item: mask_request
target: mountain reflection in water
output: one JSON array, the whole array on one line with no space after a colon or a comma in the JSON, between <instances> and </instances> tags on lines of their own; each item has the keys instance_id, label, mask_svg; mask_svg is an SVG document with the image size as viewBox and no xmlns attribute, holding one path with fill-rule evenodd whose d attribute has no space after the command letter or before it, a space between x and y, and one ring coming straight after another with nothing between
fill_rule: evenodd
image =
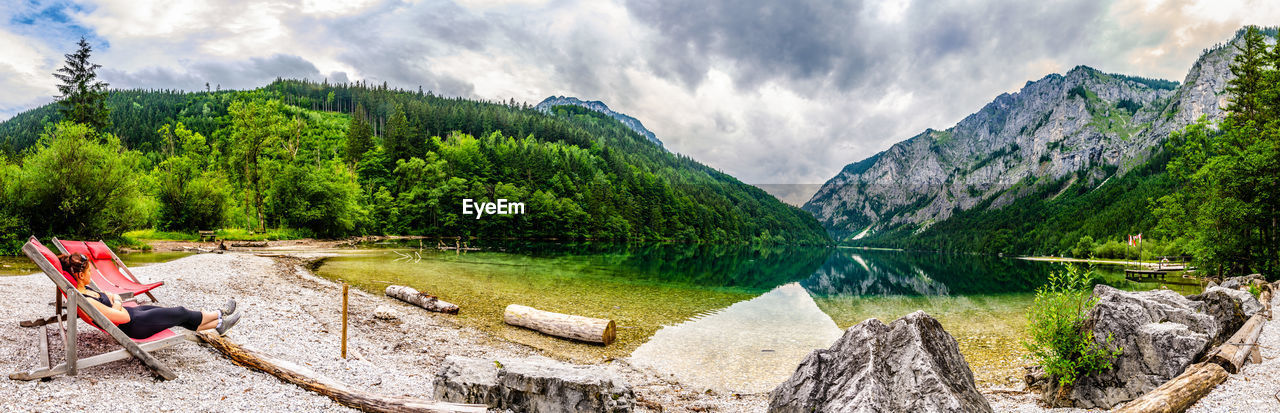
<instances>
[{"instance_id":1,"label":"mountain reflection in water","mask_svg":"<svg viewBox=\"0 0 1280 413\"><path fill-rule=\"evenodd\" d=\"M810 350L829 346L844 329L872 317L888 322L920 309L937 318L957 340L980 385L1008 379L1018 374L1025 317L1034 289L1042 284L1056 264L990 256L853 249L746 245L508 242L472 242L483 250L469 253L442 252L412 244L384 244L377 247L410 248L423 258L405 261L394 253L365 250L329 259L317 270L322 276L343 279L369 291L383 290L387 284L403 284L434 293L465 308L456 319L504 338L538 348L550 355L590 364L612 358L630 358L632 363L678 379L685 386L731 392L765 392L787 377ZM514 302L546 310L616 320L619 340L607 347L571 342L502 323L502 309Z\"/></svg>"}]
</instances>

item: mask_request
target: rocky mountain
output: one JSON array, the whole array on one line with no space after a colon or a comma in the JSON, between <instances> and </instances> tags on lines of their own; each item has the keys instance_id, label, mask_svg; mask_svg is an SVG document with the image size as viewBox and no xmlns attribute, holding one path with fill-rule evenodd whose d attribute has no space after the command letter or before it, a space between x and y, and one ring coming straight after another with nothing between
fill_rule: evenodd
<instances>
[{"instance_id":1,"label":"rocky mountain","mask_svg":"<svg viewBox=\"0 0 1280 413\"><path fill-rule=\"evenodd\" d=\"M655 134L644 127L640 121L628 115L611 110L607 105L600 101L584 101L575 97L555 96L550 96L535 106L537 109L545 112L550 112L551 108L556 106L569 105L582 107L588 109L610 116L646 138L651 142L661 147L663 146L662 142L656 138Z\"/></svg>"},{"instance_id":2,"label":"rocky mountain","mask_svg":"<svg viewBox=\"0 0 1280 413\"><path fill-rule=\"evenodd\" d=\"M998 209L1052 182L1066 189L1082 183L1094 189L1140 165L1156 153L1171 133L1205 115L1211 120L1222 119L1230 61L1237 51L1227 44L1206 51L1195 63L1182 83L1106 73L1081 65L1064 74L1052 74L1026 84L1018 93L1004 94L947 130L929 129L868 158L849 165L828 182L802 207L816 216L837 240L860 238L890 228L913 228L920 232L960 211L976 208Z\"/></svg>"}]
</instances>

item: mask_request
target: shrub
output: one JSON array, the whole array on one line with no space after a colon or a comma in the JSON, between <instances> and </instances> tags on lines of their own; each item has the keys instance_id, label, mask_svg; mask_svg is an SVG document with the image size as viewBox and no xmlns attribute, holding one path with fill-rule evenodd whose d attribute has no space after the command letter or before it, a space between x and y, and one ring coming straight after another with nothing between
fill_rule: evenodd
<instances>
[{"instance_id":1,"label":"shrub","mask_svg":"<svg viewBox=\"0 0 1280 413\"><path fill-rule=\"evenodd\" d=\"M1249 287L1249 291L1255 298L1259 298L1260 296L1261 291L1257 284L1251 284Z\"/></svg>"},{"instance_id":2,"label":"shrub","mask_svg":"<svg viewBox=\"0 0 1280 413\"><path fill-rule=\"evenodd\" d=\"M147 206L149 201L140 190L137 170L141 157L135 152L124 150L115 136L103 134L104 143L99 143L97 136L88 126L63 122L48 128L33 152L23 160L20 170L14 180L15 190L11 208L30 225L26 228L39 234L50 234L74 237L81 239L115 238L128 229L146 224L148 219Z\"/></svg>"},{"instance_id":3,"label":"shrub","mask_svg":"<svg viewBox=\"0 0 1280 413\"><path fill-rule=\"evenodd\" d=\"M1104 344L1099 344L1091 332L1084 329L1085 315L1097 302L1088 292L1094 281L1094 273L1075 265L1067 265L1066 271L1051 273L1046 284L1037 289L1033 305L1028 311L1028 327L1029 339L1023 343L1030 354L1030 358L1039 365L1062 386L1072 385L1078 378L1110 369L1114 357L1120 354L1120 349L1110 350L1111 337L1107 337Z\"/></svg>"},{"instance_id":4,"label":"shrub","mask_svg":"<svg viewBox=\"0 0 1280 413\"><path fill-rule=\"evenodd\" d=\"M309 166L289 165L284 167L270 190L267 208L273 219L278 219L280 226L307 229L322 237L339 237L351 233L364 218L364 211L357 202L361 190L353 174L339 163L332 163L322 170Z\"/></svg>"},{"instance_id":5,"label":"shrub","mask_svg":"<svg viewBox=\"0 0 1280 413\"><path fill-rule=\"evenodd\" d=\"M1096 244L1094 240L1091 236L1085 235L1079 239L1075 246L1071 250L1072 257L1081 259L1090 258L1093 254L1093 250L1096 248Z\"/></svg>"}]
</instances>

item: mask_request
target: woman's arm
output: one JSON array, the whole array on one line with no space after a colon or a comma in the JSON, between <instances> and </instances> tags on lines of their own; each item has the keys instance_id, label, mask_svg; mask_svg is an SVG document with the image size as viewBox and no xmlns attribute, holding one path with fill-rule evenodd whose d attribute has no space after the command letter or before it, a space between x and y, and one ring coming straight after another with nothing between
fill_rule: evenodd
<instances>
[{"instance_id":1,"label":"woman's arm","mask_svg":"<svg viewBox=\"0 0 1280 413\"><path fill-rule=\"evenodd\" d=\"M96 300L92 300L85 298L88 301L98 310L104 314L112 323L118 325L130 322L130 317L127 311L117 302L114 306L110 307L104 305L100 302Z\"/></svg>"}]
</instances>

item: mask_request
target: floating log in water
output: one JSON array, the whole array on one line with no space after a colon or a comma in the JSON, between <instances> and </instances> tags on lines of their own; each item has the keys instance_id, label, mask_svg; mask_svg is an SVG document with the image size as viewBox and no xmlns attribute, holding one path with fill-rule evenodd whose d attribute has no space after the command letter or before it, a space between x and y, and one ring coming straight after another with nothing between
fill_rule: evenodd
<instances>
[{"instance_id":1,"label":"floating log in water","mask_svg":"<svg viewBox=\"0 0 1280 413\"><path fill-rule=\"evenodd\" d=\"M512 325L529 328L549 335L608 345L616 339L615 323L611 320L548 312L525 306L513 304L507 307L504 312L504 322Z\"/></svg>"},{"instance_id":2,"label":"floating log in water","mask_svg":"<svg viewBox=\"0 0 1280 413\"><path fill-rule=\"evenodd\" d=\"M1136 399L1122 405L1111 412L1116 413L1166 413L1183 412L1227 379L1228 375L1227 371L1217 364L1206 362L1191 365L1180 375Z\"/></svg>"},{"instance_id":3,"label":"floating log in water","mask_svg":"<svg viewBox=\"0 0 1280 413\"><path fill-rule=\"evenodd\" d=\"M1258 352L1257 344L1266 316L1260 312L1253 316L1234 334L1229 338L1227 342L1211 350L1205 356L1204 361L1219 365L1232 374L1237 373L1252 353Z\"/></svg>"},{"instance_id":4,"label":"floating log in water","mask_svg":"<svg viewBox=\"0 0 1280 413\"><path fill-rule=\"evenodd\" d=\"M384 290L386 295L415 305L431 311L452 314L458 314L459 308L457 305L440 300L436 297L407 286L391 285Z\"/></svg>"},{"instance_id":5,"label":"floating log in water","mask_svg":"<svg viewBox=\"0 0 1280 413\"><path fill-rule=\"evenodd\" d=\"M237 364L262 371L301 388L324 395L343 405L368 412L471 412L480 413L488 411L485 405L451 403L405 397L394 397L382 396L352 388L342 383L318 376L305 368L283 360L275 360L239 346L214 333L206 331L195 334L201 339Z\"/></svg>"}]
</instances>

